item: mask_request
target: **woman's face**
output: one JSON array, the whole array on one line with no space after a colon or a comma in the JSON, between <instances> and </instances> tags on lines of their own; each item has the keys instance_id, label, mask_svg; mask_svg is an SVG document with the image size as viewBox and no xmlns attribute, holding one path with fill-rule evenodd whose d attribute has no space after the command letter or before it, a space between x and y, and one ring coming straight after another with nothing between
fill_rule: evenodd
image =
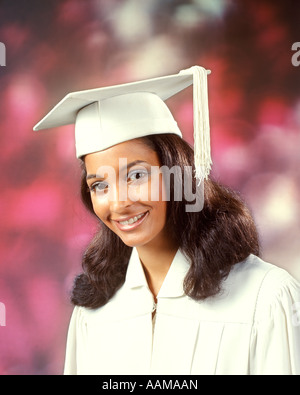
<instances>
[{"instance_id":1,"label":"woman's face","mask_svg":"<svg viewBox=\"0 0 300 395\"><path fill-rule=\"evenodd\" d=\"M161 243L168 238L168 233L165 228L167 203L163 198L164 194L164 188L162 180L162 175L159 171L160 164L156 153L138 138L114 146L100 152L89 154L85 157L85 162L87 174L87 183L91 192L91 199L95 213L104 224L120 237L125 244L132 247L151 245L155 246L155 242Z\"/></svg>"}]
</instances>

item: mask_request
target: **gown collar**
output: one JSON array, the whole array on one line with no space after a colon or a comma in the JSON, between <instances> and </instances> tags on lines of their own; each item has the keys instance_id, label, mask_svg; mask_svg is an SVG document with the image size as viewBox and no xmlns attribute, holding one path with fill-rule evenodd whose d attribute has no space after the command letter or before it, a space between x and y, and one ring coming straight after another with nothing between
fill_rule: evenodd
<instances>
[{"instance_id":1,"label":"gown collar","mask_svg":"<svg viewBox=\"0 0 300 395\"><path fill-rule=\"evenodd\" d=\"M175 255L157 297L158 298L178 297L184 295L183 282L186 274L190 266L188 261L180 250L178 250ZM136 248L133 248L131 256L129 262L126 275L125 286L132 288L143 287L148 287L148 286L144 271Z\"/></svg>"}]
</instances>

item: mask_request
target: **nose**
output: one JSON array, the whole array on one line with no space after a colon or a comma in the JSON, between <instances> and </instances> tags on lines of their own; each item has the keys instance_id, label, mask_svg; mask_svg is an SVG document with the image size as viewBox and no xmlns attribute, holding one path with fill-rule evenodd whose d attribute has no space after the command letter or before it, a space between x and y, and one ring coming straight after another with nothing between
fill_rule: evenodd
<instances>
[{"instance_id":1,"label":"nose","mask_svg":"<svg viewBox=\"0 0 300 395\"><path fill-rule=\"evenodd\" d=\"M110 212L114 212L119 214L123 212L134 203L130 200L126 183L125 182L123 186L121 182L119 186L118 183L114 185L112 193L110 195L110 202L109 200L110 208Z\"/></svg>"}]
</instances>

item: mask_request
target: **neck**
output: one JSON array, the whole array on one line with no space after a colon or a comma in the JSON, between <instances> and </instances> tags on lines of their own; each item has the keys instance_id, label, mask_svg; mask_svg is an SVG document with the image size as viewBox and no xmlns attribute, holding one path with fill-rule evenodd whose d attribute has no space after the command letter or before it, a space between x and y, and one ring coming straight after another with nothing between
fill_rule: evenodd
<instances>
[{"instance_id":1,"label":"neck","mask_svg":"<svg viewBox=\"0 0 300 395\"><path fill-rule=\"evenodd\" d=\"M178 246L171 242L167 243L161 243L155 246L155 248L150 246L141 246L137 247L138 254L142 264L149 287L155 299L174 258L175 255L178 249Z\"/></svg>"}]
</instances>

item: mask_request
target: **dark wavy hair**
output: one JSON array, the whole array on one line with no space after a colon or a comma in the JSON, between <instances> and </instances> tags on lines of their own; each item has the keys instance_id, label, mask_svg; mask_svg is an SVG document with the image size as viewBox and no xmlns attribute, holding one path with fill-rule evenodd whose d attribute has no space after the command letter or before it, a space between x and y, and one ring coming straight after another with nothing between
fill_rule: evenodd
<instances>
[{"instance_id":1,"label":"dark wavy hair","mask_svg":"<svg viewBox=\"0 0 300 395\"><path fill-rule=\"evenodd\" d=\"M244 260L251 254L259 255L259 244L256 226L249 210L238 194L208 178L204 185L204 205L202 210L198 212L186 212L186 204L192 203L185 200L184 195L182 201L176 201L170 193L171 200L167 202L167 225L171 236L191 264L184 280L184 289L186 294L196 300L200 300L217 295L222 290L222 282L227 276L234 265ZM105 305L125 281L126 272L132 248L125 245L119 237L100 222L100 228L85 251L82 262L83 272L75 278L71 296L71 300L73 304L91 308L95 308ZM173 134L158 134L160 135L147 136L140 139L147 146L156 151L161 165L170 168L177 165L184 171L184 166L194 167L193 156L193 149L182 139L178 136ZM83 202L89 211L94 214L89 191L86 182L86 170L83 162L82 166L81 195ZM191 171L190 177L193 184L193 191L196 191L196 181ZM174 185L174 178L171 182L171 192Z\"/></svg>"}]
</instances>

